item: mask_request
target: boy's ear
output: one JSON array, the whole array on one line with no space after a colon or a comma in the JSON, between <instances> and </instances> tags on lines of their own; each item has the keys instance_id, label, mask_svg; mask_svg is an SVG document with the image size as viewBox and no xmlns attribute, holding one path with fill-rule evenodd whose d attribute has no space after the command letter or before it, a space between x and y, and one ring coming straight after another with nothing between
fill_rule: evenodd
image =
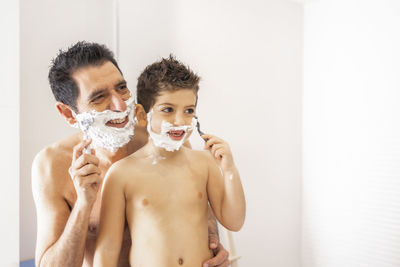
<instances>
[{"instance_id":1,"label":"boy's ear","mask_svg":"<svg viewBox=\"0 0 400 267\"><path fill-rule=\"evenodd\" d=\"M61 116L63 116L66 121L71 125L75 124L76 122L75 116L74 116L72 108L65 104L61 102L57 102L56 105L56 107Z\"/></svg>"},{"instance_id":2,"label":"boy's ear","mask_svg":"<svg viewBox=\"0 0 400 267\"><path fill-rule=\"evenodd\" d=\"M147 126L147 115L145 111L143 106L140 104L136 104L135 107L135 117L137 118L138 124L138 125L143 127Z\"/></svg>"}]
</instances>

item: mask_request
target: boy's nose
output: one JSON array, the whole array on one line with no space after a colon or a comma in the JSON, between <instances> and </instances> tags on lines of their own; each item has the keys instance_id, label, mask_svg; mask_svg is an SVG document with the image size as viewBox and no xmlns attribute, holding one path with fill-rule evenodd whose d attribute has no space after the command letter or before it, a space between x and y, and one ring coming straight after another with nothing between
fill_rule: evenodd
<instances>
[{"instance_id":1,"label":"boy's nose","mask_svg":"<svg viewBox=\"0 0 400 267\"><path fill-rule=\"evenodd\" d=\"M182 115L178 115L178 113L175 117L174 121L174 125L177 126L181 126L185 125L185 121L183 116Z\"/></svg>"},{"instance_id":2,"label":"boy's nose","mask_svg":"<svg viewBox=\"0 0 400 267\"><path fill-rule=\"evenodd\" d=\"M125 111L127 107L125 102L119 94L112 94L111 96L111 100L109 109L113 111Z\"/></svg>"}]
</instances>

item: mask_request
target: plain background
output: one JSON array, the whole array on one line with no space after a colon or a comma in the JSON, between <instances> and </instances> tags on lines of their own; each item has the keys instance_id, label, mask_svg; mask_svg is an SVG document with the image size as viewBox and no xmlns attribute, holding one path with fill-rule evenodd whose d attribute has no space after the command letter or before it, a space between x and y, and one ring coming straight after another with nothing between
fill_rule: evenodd
<instances>
[{"instance_id":1,"label":"plain background","mask_svg":"<svg viewBox=\"0 0 400 267\"><path fill-rule=\"evenodd\" d=\"M247 218L243 230L234 236L238 254L242 256L241 265L246 266L298 266L300 262L300 211L301 103L302 5L292 1L248 1L244 6L242 1L118 1L118 32L114 31L114 1L77 0L56 2L48 0L34 1L22 0L20 4L21 16L21 139L20 233L20 260L33 259L36 236L36 216L31 191L30 167L35 154L46 145L74 132L57 113L47 79L48 68L51 60L60 48L65 48L80 39L104 43L118 52L119 62L130 89L134 90L138 76L145 66L172 53L192 67L202 77L198 111L203 130L220 136L230 143L242 178L247 200ZM118 47L114 43L114 36L118 37ZM201 145L198 141L194 136L193 143Z\"/></svg>"}]
</instances>

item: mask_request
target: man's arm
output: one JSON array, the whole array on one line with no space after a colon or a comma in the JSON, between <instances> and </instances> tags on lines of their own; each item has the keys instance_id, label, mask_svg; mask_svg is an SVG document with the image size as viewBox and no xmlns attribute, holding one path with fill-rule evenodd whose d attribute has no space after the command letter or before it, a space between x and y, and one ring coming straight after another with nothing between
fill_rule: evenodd
<instances>
[{"instance_id":1,"label":"man's arm","mask_svg":"<svg viewBox=\"0 0 400 267\"><path fill-rule=\"evenodd\" d=\"M117 266L123 238L125 218L125 196L121 176L114 168L125 169L122 167L118 167L118 162L116 165L112 166L108 172L103 184L99 235L97 239L94 260L94 266L99 267L108 267Z\"/></svg>"},{"instance_id":2,"label":"man's arm","mask_svg":"<svg viewBox=\"0 0 400 267\"><path fill-rule=\"evenodd\" d=\"M229 254L222 245L219 241L218 228L215 216L214 215L210 206L208 208L208 226L209 242L209 246L212 250L214 254L214 257L205 261L202 266L205 267L228 267L229 263Z\"/></svg>"},{"instance_id":3,"label":"man's arm","mask_svg":"<svg viewBox=\"0 0 400 267\"><path fill-rule=\"evenodd\" d=\"M55 155L47 149L43 150L35 157L32 168L32 187L37 213L37 226L36 267L53 266L82 266L84 254L86 237L88 228L88 222L91 210L96 197L98 184L100 181L100 171L98 168L98 159L91 155L82 155L82 150L89 142L83 142L74 148L74 156L70 170L74 185L77 192L77 199L72 211L64 198L62 188L64 183L56 178L65 175L57 160L53 158Z\"/></svg>"}]
</instances>

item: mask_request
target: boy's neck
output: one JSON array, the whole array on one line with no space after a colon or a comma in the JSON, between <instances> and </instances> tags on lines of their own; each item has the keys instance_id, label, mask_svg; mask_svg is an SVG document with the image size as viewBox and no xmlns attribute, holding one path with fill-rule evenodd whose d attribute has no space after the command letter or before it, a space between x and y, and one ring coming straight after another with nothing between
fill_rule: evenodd
<instances>
[{"instance_id":1,"label":"boy's neck","mask_svg":"<svg viewBox=\"0 0 400 267\"><path fill-rule=\"evenodd\" d=\"M181 154L183 145L178 149L180 150L171 151L167 151L166 149L156 146L151 138L149 136L147 147L147 152L149 155L153 155L159 157L166 158L164 159L169 159L177 156Z\"/></svg>"}]
</instances>

